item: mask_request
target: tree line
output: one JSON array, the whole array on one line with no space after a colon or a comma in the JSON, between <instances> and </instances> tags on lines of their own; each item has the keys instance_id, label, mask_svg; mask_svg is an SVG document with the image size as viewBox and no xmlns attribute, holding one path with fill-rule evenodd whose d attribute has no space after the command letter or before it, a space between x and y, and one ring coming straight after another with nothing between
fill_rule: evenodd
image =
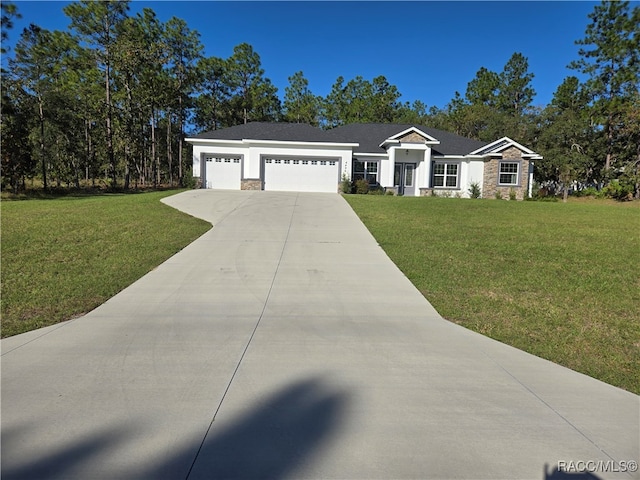
<instances>
[{"instance_id":1,"label":"tree line","mask_svg":"<svg viewBox=\"0 0 640 480\"><path fill-rule=\"evenodd\" d=\"M2 70L2 185L16 191L26 188L26 180L37 176L45 189L55 186L103 185L128 188L151 185L188 185L190 181L190 150L183 140L187 132L217 129L254 121L304 122L327 129L355 122L415 123L453 132L468 137L491 142L506 135L544 155L544 160L537 164L536 181L553 188L604 188L617 198L640 197L640 6L630 7L629 2L603 2L593 9L583 39L579 39L579 58L569 65L585 80L570 75L559 85L547 107L533 106L535 94L527 58L516 51L498 73L481 67L462 94L458 91L445 107L428 106L421 101L401 102L401 92L382 75L369 80L359 76L348 80L339 75L326 97L314 95L302 70L291 74L282 98L262 67L260 56L248 43L237 45L229 58L206 57L197 31L190 29L184 20L174 17L162 23L150 7L131 17L128 1L78 1L63 8L70 21L69 31L49 31L32 24L21 33L14 48L8 54L8 68ZM2 2L2 44L19 13L14 4Z\"/></svg>"}]
</instances>

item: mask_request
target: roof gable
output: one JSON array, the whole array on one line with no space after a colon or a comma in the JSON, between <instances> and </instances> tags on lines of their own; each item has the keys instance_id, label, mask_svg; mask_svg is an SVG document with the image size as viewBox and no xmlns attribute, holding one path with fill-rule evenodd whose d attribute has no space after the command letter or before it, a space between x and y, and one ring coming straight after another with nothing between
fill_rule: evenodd
<instances>
[{"instance_id":1,"label":"roof gable","mask_svg":"<svg viewBox=\"0 0 640 480\"><path fill-rule=\"evenodd\" d=\"M384 143L389 140L394 140L403 143L437 144L441 143L437 139L415 127L411 127L404 130L386 139Z\"/></svg>"},{"instance_id":2,"label":"roof gable","mask_svg":"<svg viewBox=\"0 0 640 480\"><path fill-rule=\"evenodd\" d=\"M504 137L486 145L470 153L473 155L481 155L481 156L494 154L498 154L511 147L515 147L516 148L525 154L535 156L537 156L537 154L531 150L516 142L508 137Z\"/></svg>"}]
</instances>

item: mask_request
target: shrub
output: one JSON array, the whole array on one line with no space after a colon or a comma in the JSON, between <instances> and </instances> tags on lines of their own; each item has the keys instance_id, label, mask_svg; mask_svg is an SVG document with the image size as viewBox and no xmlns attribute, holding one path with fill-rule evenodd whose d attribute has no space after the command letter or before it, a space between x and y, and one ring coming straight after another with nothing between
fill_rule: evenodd
<instances>
[{"instance_id":1,"label":"shrub","mask_svg":"<svg viewBox=\"0 0 640 480\"><path fill-rule=\"evenodd\" d=\"M495 195L495 199L500 200L503 198L502 195L500 191L496 191Z\"/></svg>"},{"instance_id":2,"label":"shrub","mask_svg":"<svg viewBox=\"0 0 640 480\"><path fill-rule=\"evenodd\" d=\"M342 176L340 184L340 188L341 192L347 194L352 192L353 187L351 182L349 178L346 173L343 173Z\"/></svg>"},{"instance_id":3,"label":"shrub","mask_svg":"<svg viewBox=\"0 0 640 480\"><path fill-rule=\"evenodd\" d=\"M365 179L360 179L355 182L355 193L358 194L367 194L369 190L369 184L367 180Z\"/></svg>"},{"instance_id":4,"label":"shrub","mask_svg":"<svg viewBox=\"0 0 640 480\"><path fill-rule=\"evenodd\" d=\"M394 191L390 189L385 192L385 195L390 196L394 196L395 194L395 192Z\"/></svg>"},{"instance_id":5,"label":"shrub","mask_svg":"<svg viewBox=\"0 0 640 480\"><path fill-rule=\"evenodd\" d=\"M613 180L601 190L601 194L606 197L615 199L620 201L631 200L633 196L633 187L630 185L621 183L617 180Z\"/></svg>"},{"instance_id":6,"label":"shrub","mask_svg":"<svg viewBox=\"0 0 640 480\"><path fill-rule=\"evenodd\" d=\"M473 199L477 199L481 198L481 190L480 186L478 182L474 182L470 184L469 191L470 197Z\"/></svg>"},{"instance_id":7,"label":"shrub","mask_svg":"<svg viewBox=\"0 0 640 480\"><path fill-rule=\"evenodd\" d=\"M188 172L188 173L184 175L183 180L182 178L183 187L190 189L195 189L200 187L200 179L193 176L191 172Z\"/></svg>"},{"instance_id":8,"label":"shrub","mask_svg":"<svg viewBox=\"0 0 640 480\"><path fill-rule=\"evenodd\" d=\"M510 187L509 194L509 200L511 201L515 201L517 198L515 189L511 188Z\"/></svg>"},{"instance_id":9,"label":"shrub","mask_svg":"<svg viewBox=\"0 0 640 480\"><path fill-rule=\"evenodd\" d=\"M576 195L580 197L585 197L589 196L593 197L597 197L599 194L598 190L594 186L590 186L582 190L576 192Z\"/></svg>"}]
</instances>

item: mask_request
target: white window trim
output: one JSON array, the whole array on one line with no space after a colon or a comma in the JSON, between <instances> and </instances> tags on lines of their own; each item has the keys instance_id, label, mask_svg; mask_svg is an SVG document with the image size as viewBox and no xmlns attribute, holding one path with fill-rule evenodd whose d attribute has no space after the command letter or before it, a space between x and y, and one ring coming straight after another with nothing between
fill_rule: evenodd
<instances>
[{"instance_id":1,"label":"white window trim","mask_svg":"<svg viewBox=\"0 0 640 480\"><path fill-rule=\"evenodd\" d=\"M499 160L498 165L498 169L497 182L499 186L520 187L521 185L522 161L516 160ZM501 175L516 175L516 183L502 183L500 180ZM502 172L501 169L503 164L517 164L517 172Z\"/></svg>"},{"instance_id":2,"label":"white window trim","mask_svg":"<svg viewBox=\"0 0 640 480\"><path fill-rule=\"evenodd\" d=\"M376 184L380 184L380 177L381 171L380 173L381 168L380 161L374 160L360 160L354 157L352 164L352 177L356 175L355 166L356 161L364 164L364 169L365 179L368 175L372 175L368 168L370 164L375 164L376 166L375 179L376 177Z\"/></svg>"},{"instance_id":3,"label":"white window trim","mask_svg":"<svg viewBox=\"0 0 640 480\"><path fill-rule=\"evenodd\" d=\"M445 175L437 175L443 177L444 186L435 186L435 178L436 176L434 168L432 168L431 176L432 188L442 190L460 190L461 166L461 162L453 161L435 160L433 163L433 167L436 165L441 164L445 165ZM446 173L448 169L448 165L457 165L456 182L456 186L454 187L446 185L446 181L447 177L453 177L453 175L449 175Z\"/></svg>"}]
</instances>

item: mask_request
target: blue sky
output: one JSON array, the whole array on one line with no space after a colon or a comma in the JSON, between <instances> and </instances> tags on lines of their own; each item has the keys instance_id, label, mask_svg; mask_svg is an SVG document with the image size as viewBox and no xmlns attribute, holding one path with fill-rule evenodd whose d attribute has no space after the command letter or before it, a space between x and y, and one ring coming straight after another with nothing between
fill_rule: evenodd
<instances>
[{"instance_id":1,"label":"blue sky","mask_svg":"<svg viewBox=\"0 0 640 480\"><path fill-rule=\"evenodd\" d=\"M401 101L421 100L429 106L444 107L453 97L456 90L464 94L467 84L482 66L499 73L513 53L518 51L528 58L530 72L535 74L533 86L537 93L533 104L543 106L551 100L553 93L566 76L577 74L565 67L579 56L576 40L583 38L589 20L587 16L598 2L548 2L418 1L404 2L362 1L284 2L206 1L143 1L133 0L129 14L133 15L145 7L151 7L163 22L174 16L184 19L190 28L199 32L207 56L230 57L235 45L244 42L251 44L261 58L265 74L278 88L278 95L282 98L290 76L302 69L313 94L325 96L340 75L347 81L359 75L370 81L378 75L384 75L402 94ZM22 16L10 33L10 41L14 43L24 27L33 23L50 30L67 28L69 22L61 9L70 2L15 1Z\"/></svg>"}]
</instances>

